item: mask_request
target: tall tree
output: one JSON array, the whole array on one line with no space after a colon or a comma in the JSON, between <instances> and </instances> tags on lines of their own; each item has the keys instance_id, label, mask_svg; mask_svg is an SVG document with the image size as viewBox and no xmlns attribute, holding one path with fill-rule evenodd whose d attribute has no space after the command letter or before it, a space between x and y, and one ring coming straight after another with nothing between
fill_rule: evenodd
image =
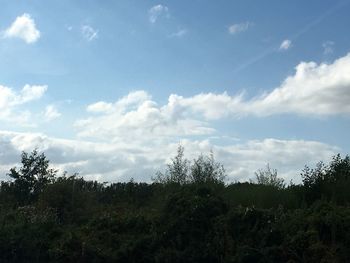
<instances>
[{"instance_id":1,"label":"tall tree","mask_svg":"<svg viewBox=\"0 0 350 263\"><path fill-rule=\"evenodd\" d=\"M156 178L154 178L154 181L161 183L175 183L184 184L188 182L188 178L189 168L190 162L185 158L184 157L184 147L181 145L179 145L177 151L177 155L173 158L172 158L170 163L168 164L165 173L159 172L156 174Z\"/></svg>"},{"instance_id":2,"label":"tall tree","mask_svg":"<svg viewBox=\"0 0 350 263\"><path fill-rule=\"evenodd\" d=\"M42 191L45 186L53 181L57 171L49 167L49 161L46 157L44 153L40 153L35 149L30 153L22 152L21 157L21 166L18 170L16 167L11 168L8 176L13 179L13 185L15 189L16 195L18 199L21 203L27 203L37 198L37 197Z\"/></svg>"},{"instance_id":3,"label":"tall tree","mask_svg":"<svg viewBox=\"0 0 350 263\"><path fill-rule=\"evenodd\" d=\"M226 173L224 168L223 165L215 160L213 152L211 151L208 157L201 154L198 158L194 160L193 164L191 166L191 182L195 183L216 182L224 182L224 181L226 177Z\"/></svg>"},{"instance_id":4,"label":"tall tree","mask_svg":"<svg viewBox=\"0 0 350 263\"><path fill-rule=\"evenodd\" d=\"M202 154L196 159L192 163L184 157L184 146L179 145L176 156L172 158L170 163L167 166L167 170L163 173L159 171L153 181L160 183L177 183L181 184L192 183L220 182L220 183L224 182L226 175L223 165L216 161L212 152L207 156Z\"/></svg>"},{"instance_id":5,"label":"tall tree","mask_svg":"<svg viewBox=\"0 0 350 263\"><path fill-rule=\"evenodd\" d=\"M279 188L280 189L285 187L284 179L283 178L279 178L277 174L277 170L269 167L271 166L268 163L265 169L260 169L256 172L255 173L256 179L258 184L267 185Z\"/></svg>"}]
</instances>

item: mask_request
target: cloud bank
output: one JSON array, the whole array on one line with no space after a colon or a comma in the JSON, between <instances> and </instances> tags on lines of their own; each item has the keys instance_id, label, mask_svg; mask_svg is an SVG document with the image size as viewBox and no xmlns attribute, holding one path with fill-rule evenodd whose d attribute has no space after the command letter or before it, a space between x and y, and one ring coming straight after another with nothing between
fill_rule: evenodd
<instances>
[{"instance_id":1,"label":"cloud bank","mask_svg":"<svg viewBox=\"0 0 350 263\"><path fill-rule=\"evenodd\" d=\"M213 149L218 160L224 164L231 180L247 180L254 177L254 171L265 166L269 162L273 168L277 168L284 178L298 180L298 175L304 164L313 164L320 160L326 160L342 149L320 142L312 141L267 138L260 140L233 141L223 136L214 127L214 121L238 118L261 118L279 114L296 114L309 117L344 115L348 116L350 112L350 54L329 63L301 62L295 67L295 72L283 80L279 86L258 96L247 99L244 94L230 95L226 92L220 94L210 93L203 93L188 97L171 94L165 104L159 104L144 90L134 91L113 102L99 101L86 106L86 117L75 120L76 139L66 140L47 136L43 134L0 131L0 147L5 149L0 157L2 174L17 162L22 150L30 151L36 147L46 152L48 156L61 171L77 172L89 179L104 181L128 180L132 177L140 181L149 181L155 171L162 168L169 157L173 156L180 140L185 147L187 156L192 159L202 152L206 153ZM0 86L0 121L9 121L26 115L21 111L20 106L41 98L47 90L47 86L34 86L26 85L19 92L5 86ZM45 111L47 119L59 117L60 113L50 104Z\"/></svg>"},{"instance_id":2,"label":"cloud bank","mask_svg":"<svg viewBox=\"0 0 350 263\"><path fill-rule=\"evenodd\" d=\"M302 62L296 66L294 74L286 78L280 86L259 96L246 100L243 93L232 96L225 92L221 94L209 93L204 93L189 97L185 97L174 94L169 96L167 104L163 105L158 105L147 92L143 91L132 92L127 96L113 103L101 101L88 106L87 111L91 113L90 117L76 122L76 126L79 131L79 135L83 137L112 138L116 140L130 136L138 138L143 135L158 137L175 136L203 135L212 134L215 130L209 126L209 121L227 118L239 118L251 116L258 117L265 117L278 114L297 114L305 116L329 116L338 114L345 115L350 115L350 53L330 64L317 64L313 62Z\"/></svg>"},{"instance_id":3,"label":"cloud bank","mask_svg":"<svg viewBox=\"0 0 350 263\"><path fill-rule=\"evenodd\" d=\"M156 171L164 168L165 163L176 153L177 143L158 143L148 146L121 142L117 143L99 143L80 140L66 140L48 137L42 134L24 133L19 133L0 131L0 147L7 151L2 151L0 173L3 179L6 172L19 161L21 151L30 151L35 148L45 152L55 168L72 173L76 172L88 179L111 182L128 180L132 177L138 181L149 181ZM241 180L248 180L254 177L254 171L265 166L267 162L279 170L279 174L287 180L293 179L296 183L301 179L297 177L304 165L300 164L313 164L322 159L327 159L340 149L319 142L298 140L286 140L266 139L264 140L254 140L238 144L223 146L216 145L209 140L182 140L187 158L192 159L196 157L201 153L208 153L212 149L217 159L223 163L228 173L228 181Z\"/></svg>"}]
</instances>

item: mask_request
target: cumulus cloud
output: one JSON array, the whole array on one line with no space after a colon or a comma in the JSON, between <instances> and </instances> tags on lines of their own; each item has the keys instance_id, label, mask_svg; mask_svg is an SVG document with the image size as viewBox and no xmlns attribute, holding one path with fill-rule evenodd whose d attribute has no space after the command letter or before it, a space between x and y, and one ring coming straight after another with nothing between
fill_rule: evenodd
<instances>
[{"instance_id":1,"label":"cumulus cloud","mask_svg":"<svg viewBox=\"0 0 350 263\"><path fill-rule=\"evenodd\" d=\"M149 9L148 13L149 17L149 21L152 23L156 23L156 22L160 16L170 17L169 16L169 11L168 7L167 7L163 5L159 4L160 5L156 5Z\"/></svg>"},{"instance_id":2,"label":"cumulus cloud","mask_svg":"<svg viewBox=\"0 0 350 263\"><path fill-rule=\"evenodd\" d=\"M292 47L292 43L291 40L287 39L283 41L282 42L280 45L279 50L284 51L290 49Z\"/></svg>"},{"instance_id":3,"label":"cumulus cloud","mask_svg":"<svg viewBox=\"0 0 350 263\"><path fill-rule=\"evenodd\" d=\"M48 137L42 134L19 133L0 131L0 147L6 150L6 155L1 156L0 174L3 178L5 172L19 161L20 151L30 151L35 148L44 151L54 166L61 171L76 172L88 179L113 182L121 180L126 181L132 177L138 181L149 181L156 171L164 168L168 158L176 154L177 143L170 143L164 142L151 147L137 144L123 143L105 143L89 142L82 140L66 140ZM224 164L229 176L229 181L238 180L248 180L254 177L254 171L265 166L268 161L273 167L278 169L280 175L288 180L292 179L296 182L300 181L299 174L304 164L314 165L318 160L326 160L340 149L319 142L311 141L267 139L263 140L256 140L238 144L228 144L224 146L216 145L209 140L183 140L186 158L193 159L201 153L207 153L212 149L218 161Z\"/></svg>"},{"instance_id":4,"label":"cumulus cloud","mask_svg":"<svg viewBox=\"0 0 350 263\"><path fill-rule=\"evenodd\" d=\"M27 84L18 92L11 88L4 86L0 85L0 120L4 120L6 121L22 123L23 124L27 122L30 116L30 112L26 111L22 111L18 115L18 107L28 102L40 99L43 96L47 89L47 85L29 85Z\"/></svg>"},{"instance_id":5,"label":"cumulus cloud","mask_svg":"<svg viewBox=\"0 0 350 263\"><path fill-rule=\"evenodd\" d=\"M51 121L60 117L61 117L61 113L57 110L56 106L52 105L48 105L45 109L44 114L43 114L46 121L50 122Z\"/></svg>"},{"instance_id":6,"label":"cumulus cloud","mask_svg":"<svg viewBox=\"0 0 350 263\"><path fill-rule=\"evenodd\" d=\"M160 105L145 91L134 91L113 103L101 101L87 106L88 117L76 121L75 126L81 138L90 138L117 141L121 140L142 143L152 140L164 140L182 136L203 136L214 135L217 131L211 126L211 121L227 118L239 118L251 116L262 117L278 114L295 114L311 116L327 116L337 114L350 114L350 75L350 54L329 64L317 64L313 62L302 62L296 66L296 72L284 80L280 86L259 96L249 99L245 99L244 93L232 96L225 92L220 94L210 93L203 93L189 97L185 97L174 94L170 95L167 103Z\"/></svg>"},{"instance_id":7,"label":"cumulus cloud","mask_svg":"<svg viewBox=\"0 0 350 263\"><path fill-rule=\"evenodd\" d=\"M34 43L40 38L40 32L36 27L35 21L32 19L30 15L26 13L22 15L17 17L15 21L12 23L10 27L5 30L3 34L5 38L19 38L23 40L27 43L29 44Z\"/></svg>"},{"instance_id":8,"label":"cumulus cloud","mask_svg":"<svg viewBox=\"0 0 350 263\"><path fill-rule=\"evenodd\" d=\"M206 123L181 114L181 108L177 108L175 97L171 96L167 105L160 106L153 100L149 94L144 91L134 91L114 103L100 102L92 104L87 107L87 111L94 114L88 118L77 121L75 125L79 131L78 135L82 137L118 140L144 140L148 140L152 138L162 138L172 136L183 136L211 134L214 130L208 127Z\"/></svg>"},{"instance_id":9,"label":"cumulus cloud","mask_svg":"<svg viewBox=\"0 0 350 263\"><path fill-rule=\"evenodd\" d=\"M177 143L181 140L186 150L186 155L191 159L212 149L220 162L224 163L231 180L245 180L254 177L254 171L263 167L268 163L279 171L284 178L298 181L298 175L304 164L312 165L319 160L326 160L341 149L316 141L267 139L239 142L220 138L220 144L216 144L214 138L221 135L212 126L212 120L249 116L261 117L285 113L312 116L325 116L337 114L350 115L350 54L329 63L302 62L297 65L293 74L288 77L275 89L247 100L242 92L237 95L204 93L188 97L172 94L166 103L159 104L145 91L134 91L113 102L99 101L86 107L86 117L76 121L77 140L64 140L39 134L0 132L0 146L7 150L9 157L0 156L0 160L7 160L0 164L0 170L6 170L17 161L13 159L23 150L29 151L37 147L46 152L57 168L71 172L79 172L87 178L105 181L127 180L133 177L137 180L148 181L155 171L164 167L166 160L176 152ZM40 97L46 92L47 86L26 86L20 91L15 91L11 88L0 86L0 119L18 115L16 107ZM203 136L209 139L203 140Z\"/></svg>"},{"instance_id":10,"label":"cumulus cloud","mask_svg":"<svg viewBox=\"0 0 350 263\"><path fill-rule=\"evenodd\" d=\"M81 28L81 32L84 38L88 41L89 41L89 42L94 40L98 38L98 30L97 30L92 27L88 25L83 25Z\"/></svg>"},{"instance_id":11,"label":"cumulus cloud","mask_svg":"<svg viewBox=\"0 0 350 263\"><path fill-rule=\"evenodd\" d=\"M170 96L174 102L174 106L183 111L192 111L202 114L207 120L228 117L240 117L249 115L264 116L287 113L316 116L325 116L337 114L350 115L350 54L336 60L330 64L310 62L302 62L296 66L294 75L287 77L280 86L272 90L249 100L245 100L243 94L231 96L226 93L219 94L209 93L205 93L186 98L175 95Z\"/></svg>"},{"instance_id":12,"label":"cumulus cloud","mask_svg":"<svg viewBox=\"0 0 350 263\"><path fill-rule=\"evenodd\" d=\"M295 140L283 140L269 138L261 140L252 140L242 143L227 143L223 146L216 145L209 140L199 141L184 141L184 145L188 155L194 159L199 152L209 152L212 148L216 157L224 165L230 181L236 180L243 181L254 179L254 172L261 168L265 167L267 163L278 170L280 176L288 181L301 182L299 174L306 164L313 166L320 160L328 161L335 153L340 152L339 148L315 141Z\"/></svg>"},{"instance_id":13,"label":"cumulus cloud","mask_svg":"<svg viewBox=\"0 0 350 263\"><path fill-rule=\"evenodd\" d=\"M318 115L350 114L350 106L348 102L350 101L350 70L350 53L346 56L336 60L330 64L318 64L314 62L302 62L296 66L296 71L294 75L290 76L284 80L280 87L265 95L250 102L248 105L253 106L252 110L264 115L280 113L292 113Z\"/></svg>"},{"instance_id":14,"label":"cumulus cloud","mask_svg":"<svg viewBox=\"0 0 350 263\"><path fill-rule=\"evenodd\" d=\"M16 102L17 104L21 104L34 100L40 99L44 94L47 90L47 86L45 85L30 85L26 84L21 91L19 95L20 96L17 96Z\"/></svg>"},{"instance_id":15,"label":"cumulus cloud","mask_svg":"<svg viewBox=\"0 0 350 263\"><path fill-rule=\"evenodd\" d=\"M20 92L16 92L11 88L4 86L0 85L0 109L4 109L7 107L11 107L17 105L23 104L28 102L34 100L41 98L46 91L48 86L44 85L30 85L26 84Z\"/></svg>"},{"instance_id":16,"label":"cumulus cloud","mask_svg":"<svg viewBox=\"0 0 350 263\"><path fill-rule=\"evenodd\" d=\"M108 103L101 101L99 102L97 102L88 106L87 109L88 112L97 113L102 113L111 112L113 109L113 105L112 103Z\"/></svg>"},{"instance_id":17,"label":"cumulus cloud","mask_svg":"<svg viewBox=\"0 0 350 263\"><path fill-rule=\"evenodd\" d=\"M250 22L242 22L244 23L239 23L230 25L228 29L229 34L235 34L246 31L247 30L254 24Z\"/></svg>"}]
</instances>

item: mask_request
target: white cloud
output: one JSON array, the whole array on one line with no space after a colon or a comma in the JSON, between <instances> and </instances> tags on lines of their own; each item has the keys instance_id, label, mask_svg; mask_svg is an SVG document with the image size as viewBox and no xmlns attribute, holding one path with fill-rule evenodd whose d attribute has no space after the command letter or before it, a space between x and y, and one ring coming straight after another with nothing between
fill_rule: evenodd
<instances>
[{"instance_id":1,"label":"white cloud","mask_svg":"<svg viewBox=\"0 0 350 263\"><path fill-rule=\"evenodd\" d=\"M87 109L88 112L97 113L104 113L113 111L113 105L112 103L108 103L101 101L96 103L95 103L88 106Z\"/></svg>"},{"instance_id":2,"label":"white cloud","mask_svg":"<svg viewBox=\"0 0 350 263\"><path fill-rule=\"evenodd\" d=\"M47 85L30 85L26 84L21 91L17 92L11 88L4 86L0 85L0 120L12 122L17 122L20 124L26 124L28 121L30 116L30 112L26 111L20 111L20 115L19 112L18 107L31 101L38 100L43 96L47 89Z\"/></svg>"},{"instance_id":3,"label":"white cloud","mask_svg":"<svg viewBox=\"0 0 350 263\"><path fill-rule=\"evenodd\" d=\"M239 23L230 25L228 29L228 32L231 34L235 34L246 31L247 30L253 25L251 22L242 22L244 23Z\"/></svg>"},{"instance_id":4,"label":"white cloud","mask_svg":"<svg viewBox=\"0 0 350 263\"><path fill-rule=\"evenodd\" d=\"M297 65L295 74L286 78L279 87L254 98L246 100L243 93L233 96L225 92L221 94L209 93L204 93L189 97L185 97L174 94L170 95L166 104L160 105L152 99L150 95L144 91L133 92L113 103L101 101L87 106L87 112L91 114L86 118L78 120L75 124L78 134L82 138L90 138L113 141L124 141L137 142L142 144L154 140L165 140L183 136L213 135L216 131L211 125L210 121L227 118L241 118L247 116L263 117L278 114L297 114L311 116L327 116L337 114L350 114L350 61L350 54L335 61L331 64L317 64L313 62L303 62Z\"/></svg>"},{"instance_id":5,"label":"white cloud","mask_svg":"<svg viewBox=\"0 0 350 263\"><path fill-rule=\"evenodd\" d=\"M149 21L152 23L156 23L157 19L161 16L169 17L169 11L168 7L164 6L159 4L160 5L156 5L149 9L148 13L149 15Z\"/></svg>"},{"instance_id":6,"label":"white cloud","mask_svg":"<svg viewBox=\"0 0 350 263\"><path fill-rule=\"evenodd\" d=\"M284 51L290 49L292 47L292 43L291 40L287 39L283 41L282 40L281 46L280 44L279 50Z\"/></svg>"},{"instance_id":7,"label":"white cloud","mask_svg":"<svg viewBox=\"0 0 350 263\"><path fill-rule=\"evenodd\" d=\"M14 101L16 96L13 90L7 87L3 86L0 85L0 110L1 110L7 107L8 105L13 104L13 100Z\"/></svg>"},{"instance_id":8,"label":"white cloud","mask_svg":"<svg viewBox=\"0 0 350 263\"><path fill-rule=\"evenodd\" d=\"M322 160L326 162L341 149L316 141L292 140L283 140L268 138L263 140L251 140L244 143L238 143L234 144L229 142L224 146L214 145L210 140L198 141L190 141L188 140L183 142L187 155L192 159L196 157L201 152L209 152L212 148L216 158L219 162L223 163L230 180L231 181L235 180L246 181L250 179L255 179L254 172L261 168L265 167L267 163L278 170L280 176L289 182L292 178L294 182L301 182L300 173L306 164L312 166Z\"/></svg>"},{"instance_id":9,"label":"white cloud","mask_svg":"<svg viewBox=\"0 0 350 263\"><path fill-rule=\"evenodd\" d=\"M3 110L7 108L26 103L30 101L39 99L43 96L47 89L47 85L30 85L26 84L19 93L10 88L5 86L0 85L0 110Z\"/></svg>"},{"instance_id":10,"label":"white cloud","mask_svg":"<svg viewBox=\"0 0 350 263\"><path fill-rule=\"evenodd\" d=\"M176 32L169 35L170 38L177 37L175 38L180 38L186 35L188 31L185 29L181 29Z\"/></svg>"},{"instance_id":11,"label":"white cloud","mask_svg":"<svg viewBox=\"0 0 350 263\"><path fill-rule=\"evenodd\" d=\"M296 70L295 74L286 78L280 86L262 95L249 100L245 100L243 94L231 96L226 93L219 94L207 93L199 94L192 97L185 98L175 95L171 96L176 99L173 106L184 111L190 111L203 115L207 120L228 117L240 117L248 115L265 116L276 114L291 113L296 114L316 116L325 116L337 114L350 114L350 53L330 64L318 64L314 62L302 62L296 66Z\"/></svg>"},{"instance_id":12,"label":"white cloud","mask_svg":"<svg viewBox=\"0 0 350 263\"><path fill-rule=\"evenodd\" d=\"M350 114L350 107L349 103L350 99L350 53L330 64L318 64L314 62L302 62L296 66L296 74L285 79L281 86L275 89L271 92L259 98L254 100L250 103L256 111L264 115L283 113L293 113L317 115L346 114Z\"/></svg>"},{"instance_id":13,"label":"white cloud","mask_svg":"<svg viewBox=\"0 0 350 263\"><path fill-rule=\"evenodd\" d=\"M40 32L36 27L34 20L32 19L30 15L25 13L21 16L17 17L10 27L5 30L4 35L5 38L19 38L23 40L27 43L29 44L31 43L35 43L40 37Z\"/></svg>"},{"instance_id":14,"label":"white cloud","mask_svg":"<svg viewBox=\"0 0 350 263\"><path fill-rule=\"evenodd\" d=\"M130 93L126 96L113 103L102 102L102 101L92 104L87 107L87 111L94 114L88 118L77 121L75 125L79 132L79 136L84 137L114 140L147 141L151 138L164 138L174 136L203 135L212 133L215 130L207 127L206 123L186 116L182 116L181 112L182 108L177 108L175 97L171 96L167 105L161 106L151 99L151 96L144 91L136 91Z\"/></svg>"},{"instance_id":15,"label":"white cloud","mask_svg":"<svg viewBox=\"0 0 350 263\"><path fill-rule=\"evenodd\" d=\"M45 85L30 85L26 84L21 91L19 96L17 96L17 100L16 102L17 104L21 104L34 100L40 99L44 94L47 90L47 86Z\"/></svg>"},{"instance_id":16,"label":"white cloud","mask_svg":"<svg viewBox=\"0 0 350 263\"><path fill-rule=\"evenodd\" d=\"M204 93L198 94L192 97L187 98L173 94L169 98L169 103L172 107L177 109L178 112L187 113L187 115L198 113L208 120L217 119L228 117L235 115L242 115L245 111L245 106L243 100L243 94L235 96L230 96L225 92L221 94L208 93Z\"/></svg>"},{"instance_id":17,"label":"white cloud","mask_svg":"<svg viewBox=\"0 0 350 263\"><path fill-rule=\"evenodd\" d=\"M239 142L221 138L218 145L215 138L220 135L212 126L211 120L234 117L255 116L259 117L286 113L313 116L326 116L334 114L350 114L350 53L329 64L310 62L302 62L297 65L295 73L288 77L275 89L250 99L246 99L243 93L233 96L227 94L204 93L189 97L185 97L174 94L170 95L166 103L160 105L145 91L134 91L114 102L100 101L87 106L87 117L79 120L75 124L79 140L65 140L48 137L42 134L0 132L0 148L5 148L8 155L0 155L0 170L7 169L16 162L21 150L29 151L36 147L43 149L58 168L72 172L79 172L87 178L105 181L128 180L131 176L138 180L149 180L156 170L164 166L166 160L176 152L177 143L182 140L188 157L192 159L202 152L208 152L212 147L218 160L224 164L231 179L245 180L254 177L254 171L263 167L268 163L279 171L284 178L296 181L300 180L299 173L304 164L313 164L320 160L328 161L330 156L340 151L340 149L321 142L298 140L286 140L268 139ZM18 106L41 97L46 90L47 86L32 86L26 85L20 92L0 85L0 120L24 115L18 113ZM209 139L203 140L201 135Z\"/></svg>"},{"instance_id":18,"label":"white cloud","mask_svg":"<svg viewBox=\"0 0 350 263\"><path fill-rule=\"evenodd\" d=\"M332 54L334 51L334 44L336 44L332 41L327 41L323 43L322 44L323 50L323 54L326 55Z\"/></svg>"},{"instance_id":19,"label":"white cloud","mask_svg":"<svg viewBox=\"0 0 350 263\"><path fill-rule=\"evenodd\" d=\"M46 121L48 121L48 122L58 118L61 117L61 114L54 105L48 105L45 109L45 110L44 114L43 114Z\"/></svg>"},{"instance_id":20,"label":"white cloud","mask_svg":"<svg viewBox=\"0 0 350 263\"><path fill-rule=\"evenodd\" d=\"M98 30L96 30L92 27L88 25L83 25L81 28L81 32L83 36L86 40L90 42L91 41L92 41L98 38Z\"/></svg>"},{"instance_id":21,"label":"white cloud","mask_svg":"<svg viewBox=\"0 0 350 263\"><path fill-rule=\"evenodd\" d=\"M165 163L176 153L177 143L165 142L152 143L148 146L130 143L94 143L81 140L66 140L48 137L42 134L19 133L0 131L0 148L5 149L6 154L0 154L1 163L0 168L0 177L19 161L21 151L31 151L35 148L44 151L54 166L62 172L67 171L71 173L77 172L86 178L112 182L121 180L126 181L132 177L138 181L149 181L156 171L165 167ZM229 176L229 180L248 180L254 177L254 173L257 169L262 168L268 163L273 167L278 169L280 175L288 180L292 179L296 182L300 181L299 173L305 164L313 165L320 160L328 161L329 157L337 153L339 149L320 142L296 140L282 140L270 139L249 141L241 144L226 144L226 146L219 146L214 144L209 140L186 140L181 141L185 148L185 154L187 158L192 159L196 157L201 153L208 153L212 148L218 161L223 163Z\"/></svg>"}]
</instances>

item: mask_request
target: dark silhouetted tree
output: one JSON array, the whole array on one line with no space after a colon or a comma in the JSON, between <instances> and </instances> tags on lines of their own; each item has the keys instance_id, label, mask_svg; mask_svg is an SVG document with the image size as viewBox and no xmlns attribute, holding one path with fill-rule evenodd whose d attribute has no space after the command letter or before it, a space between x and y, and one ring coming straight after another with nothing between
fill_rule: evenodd
<instances>
[{"instance_id":1,"label":"dark silhouetted tree","mask_svg":"<svg viewBox=\"0 0 350 263\"><path fill-rule=\"evenodd\" d=\"M37 198L38 196L43 190L45 186L53 181L57 171L49 167L49 161L46 157L44 153L40 153L36 150L33 150L30 154L26 152L22 152L21 157L21 166L18 170L16 167L10 169L8 176L13 179L13 186L15 190L16 196L20 203L27 203Z\"/></svg>"},{"instance_id":2,"label":"dark silhouetted tree","mask_svg":"<svg viewBox=\"0 0 350 263\"><path fill-rule=\"evenodd\" d=\"M201 154L198 158L194 160L193 164L191 166L191 170L190 181L194 183L198 183L215 182L217 183L224 182L226 175L225 170L222 164L218 162L216 162L214 156L213 152L210 152L209 156L205 156Z\"/></svg>"},{"instance_id":3,"label":"dark silhouetted tree","mask_svg":"<svg viewBox=\"0 0 350 263\"><path fill-rule=\"evenodd\" d=\"M220 182L224 182L226 175L223 165L216 161L213 152L211 152L208 157L202 154L196 159L192 163L184 157L184 146L179 145L176 156L171 159L171 163L168 164L165 173L158 172L155 178L153 178L154 181L160 183L176 183L180 184L193 183Z\"/></svg>"},{"instance_id":4,"label":"dark silhouetted tree","mask_svg":"<svg viewBox=\"0 0 350 263\"><path fill-rule=\"evenodd\" d=\"M301 175L303 183L306 189L307 198L310 203L320 198L332 199L333 201L337 201L343 203L350 198L350 193L348 190L350 186L350 160L349 155L343 158L338 154L332 158L331 162L327 166L323 162L319 162L314 169L307 167L306 165Z\"/></svg>"},{"instance_id":5,"label":"dark silhouetted tree","mask_svg":"<svg viewBox=\"0 0 350 263\"><path fill-rule=\"evenodd\" d=\"M279 189L281 189L285 187L284 179L282 178L278 178L277 170L272 168L271 169L268 163L265 169L260 169L256 172L255 173L256 179L258 184L266 185L275 187Z\"/></svg>"},{"instance_id":6,"label":"dark silhouetted tree","mask_svg":"<svg viewBox=\"0 0 350 263\"><path fill-rule=\"evenodd\" d=\"M153 181L160 183L175 183L184 184L188 182L189 165L190 165L189 161L185 158L184 157L184 147L181 145L179 145L177 151L177 155L173 158L172 158L170 163L168 165L167 163L167 168L165 172L163 173L161 172L157 172L156 177Z\"/></svg>"}]
</instances>

